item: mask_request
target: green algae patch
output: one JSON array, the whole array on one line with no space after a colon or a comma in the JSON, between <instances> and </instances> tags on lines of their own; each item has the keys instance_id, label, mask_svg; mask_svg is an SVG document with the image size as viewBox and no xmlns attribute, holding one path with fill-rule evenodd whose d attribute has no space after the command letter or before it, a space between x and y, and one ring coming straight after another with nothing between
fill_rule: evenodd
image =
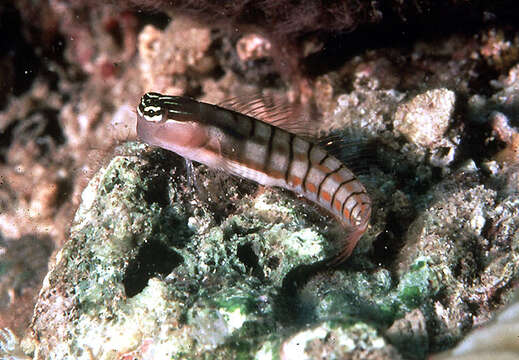
<instances>
[{"instance_id":1,"label":"green algae patch","mask_svg":"<svg viewBox=\"0 0 519 360\"><path fill-rule=\"evenodd\" d=\"M196 340L199 346L205 351L212 350L227 342L232 347L238 343L242 344L242 350L246 342L250 343L246 353L250 353L251 344L257 345L262 337L275 331L275 325L272 310L265 297L252 288L246 288L241 283L241 287L235 286L219 291L212 292L210 296L204 296L194 303L187 313L187 323L193 328L192 335Z\"/></svg>"},{"instance_id":2,"label":"green algae patch","mask_svg":"<svg viewBox=\"0 0 519 360\"><path fill-rule=\"evenodd\" d=\"M438 268L430 265L431 260L423 257L417 259L411 266L408 272L403 275L397 289L397 297L407 311L419 307L428 299L435 296L442 289L441 273Z\"/></svg>"},{"instance_id":3,"label":"green algae patch","mask_svg":"<svg viewBox=\"0 0 519 360\"><path fill-rule=\"evenodd\" d=\"M316 319L326 319L333 318L337 319L358 318L388 325L400 318L406 313L425 304L431 305L430 301L443 287L440 267L430 265L431 260L426 258L419 258L410 268L408 272L404 273L397 284L393 282L391 274L386 269L379 269L373 272L351 272L335 273L326 283L318 277L312 279L300 293L300 301L304 303L316 304L313 308Z\"/></svg>"},{"instance_id":4,"label":"green algae patch","mask_svg":"<svg viewBox=\"0 0 519 360\"><path fill-rule=\"evenodd\" d=\"M318 304L315 308L315 316L319 319L345 319L358 317L383 324L391 323L399 314L400 303L395 300L393 285L390 274L387 270L381 269L372 273L364 272L347 272L334 274L329 282L325 283L320 279L311 280L302 293L303 301Z\"/></svg>"}]
</instances>

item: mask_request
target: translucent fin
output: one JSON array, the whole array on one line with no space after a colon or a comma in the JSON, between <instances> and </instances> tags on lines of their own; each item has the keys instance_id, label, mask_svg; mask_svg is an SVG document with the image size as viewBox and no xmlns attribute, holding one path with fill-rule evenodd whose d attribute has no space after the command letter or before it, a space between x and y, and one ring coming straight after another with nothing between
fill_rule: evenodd
<instances>
[{"instance_id":1,"label":"translucent fin","mask_svg":"<svg viewBox=\"0 0 519 360\"><path fill-rule=\"evenodd\" d=\"M120 143L125 141L129 141L137 139L136 127L137 117L137 113L135 109L127 104L118 107L110 122L107 126L107 129L111 137L116 143Z\"/></svg>"},{"instance_id":2,"label":"translucent fin","mask_svg":"<svg viewBox=\"0 0 519 360\"><path fill-rule=\"evenodd\" d=\"M309 105L305 105L298 103L289 103L287 99L277 95L269 94L252 94L234 97L218 104L218 106L241 113L280 128L288 132L307 138L314 138L317 136L318 124L318 117L316 111Z\"/></svg>"},{"instance_id":3,"label":"translucent fin","mask_svg":"<svg viewBox=\"0 0 519 360\"><path fill-rule=\"evenodd\" d=\"M196 177L194 173L193 163L192 161L187 159L188 158L184 158L185 162L186 172L188 187L191 190L195 189L197 185L196 182Z\"/></svg>"},{"instance_id":4,"label":"translucent fin","mask_svg":"<svg viewBox=\"0 0 519 360\"><path fill-rule=\"evenodd\" d=\"M377 151L375 143L365 138L350 138L341 134L335 133L318 139L317 144L327 151L330 154L336 157L357 175L366 173L369 169L370 165L377 163Z\"/></svg>"},{"instance_id":5,"label":"translucent fin","mask_svg":"<svg viewBox=\"0 0 519 360\"><path fill-rule=\"evenodd\" d=\"M342 241L340 245L339 252L336 256L326 260L326 265L333 267L339 266L350 257L360 238L363 234L365 232L365 228L359 228L349 233Z\"/></svg>"}]
</instances>

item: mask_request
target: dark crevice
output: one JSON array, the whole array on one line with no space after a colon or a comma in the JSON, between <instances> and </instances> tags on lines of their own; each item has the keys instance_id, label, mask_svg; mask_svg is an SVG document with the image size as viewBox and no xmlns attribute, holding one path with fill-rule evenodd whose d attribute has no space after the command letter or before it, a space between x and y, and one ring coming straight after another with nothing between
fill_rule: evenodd
<instances>
[{"instance_id":1,"label":"dark crevice","mask_svg":"<svg viewBox=\"0 0 519 360\"><path fill-rule=\"evenodd\" d=\"M28 90L31 86L41 67L41 60L36 56L33 45L29 43L23 34L23 26L19 11L12 5L0 5L0 29L3 35L0 39L0 70L2 73L2 81L0 81L0 110L7 104L7 98L11 93L17 96Z\"/></svg>"},{"instance_id":2,"label":"dark crevice","mask_svg":"<svg viewBox=\"0 0 519 360\"><path fill-rule=\"evenodd\" d=\"M142 178L149 179L147 190L144 195L145 201L149 204L157 204L161 207L169 207L172 201L169 195L169 188L171 184L172 176L176 175L176 169L182 168L183 164L183 160L174 153L164 150L158 150L156 151L149 151L142 155L145 160L150 164L158 164L146 166L142 169Z\"/></svg>"},{"instance_id":3,"label":"dark crevice","mask_svg":"<svg viewBox=\"0 0 519 360\"><path fill-rule=\"evenodd\" d=\"M396 258L403 245L403 237L404 233L398 224L394 229L395 223L391 221L394 220L394 214L389 214L386 229L377 236L373 242L372 249L372 258L374 262L382 265L383 266L389 266Z\"/></svg>"},{"instance_id":4,"label":"dark crevice","mask_svg":"<svg viewBox=\"0 0 519 360\"><path fill-rule=\"evenodd\" d=\"M376 21L364 23L355 28L321 34L323 41L322 50L312 54L303 59L304 68L309 76L318 76L331 70L340 68L345 62L368 49L396 48L411 49L417 40L427 42L437 40L441 41L451 34L468 34L468 36L497 24L503 28L507 27L514 28L517 21L517 2L508 0L493 3L481 2L476 2L464 5L455 5L450 1L438 1L424 7L409 5L396 5L389 2L379 8L384 15L380 21ZM486 19L484 14L492 14L492 20Z\"/></svg>"},{"instance_id":5,"label":"dark crevice","mask_svg":"<svg viewBox=\"0 0 519 360\"><path fill-rule=\"evenodd\" d=\"M169 177L164 174L161 176L157 176L149 177L150 183L147 190L144 194L145 200L148 204L152 204L156 203L161 207L166 207L170 205L170 199L168 193L169 182Z\"/></svg>"},{"instance_id":6,"label":"dark crevice","mask_svg":"<svg viewBox=\"0 0 519 360\"><path fill-rule=\"evenodd\" d=\"M140 248L136 257L131 261L126 270L123 280L123 284L125 289L126 295L130 298L140 293L147 285L149 279L158 275L167 276L172 270L183 262L183 258L179 254L162 243L157 241L153 241L145 244Z\"/></svg>"},{"instance_id":7,"label":"dark crevice","mask_svg":"<svg viewBox=\"0 0 519 360\"><path fill-rule=\"evenodd\" d=\"M299 296L299 289L302 289L314 275L321 271L328 269L324 262L317 262L312 264L305 264L297 266L288 272L284 278L276 303L274 310L277 314L276 318L280 319L280 322L287 324L307 324L315 321L315 314L312 308L308 306L305 302L302 302Z\"/></svg>"},{"instance_id":8,"label":"dark crevice","mask_svg":"<svg viewBox=\"0 0 519 360\"><path fill-rule=\"evenodd\" d=\"M265 279L264 278L264 274L259 264L259 259L255 252L253 248L252 243L246 243L238 246L237 253L238 258L247 268L252 270L252 274L261 280Z\"/></svg>"},{"instance_id":9,"label":"dark crevice","mask_svg":"<svg viewBox=\"0 0 519 360\"><path fill-rule=\"evenodd\" d=\"M143 27L147 26L145 25L151 24L160 30L164 30L170 23L171 19L166 13L154 10L155 11L146 11L140 8L137 11L139 15L138 17L139 21L139 25L138 34Z\"/></svg>"}]
</instances>

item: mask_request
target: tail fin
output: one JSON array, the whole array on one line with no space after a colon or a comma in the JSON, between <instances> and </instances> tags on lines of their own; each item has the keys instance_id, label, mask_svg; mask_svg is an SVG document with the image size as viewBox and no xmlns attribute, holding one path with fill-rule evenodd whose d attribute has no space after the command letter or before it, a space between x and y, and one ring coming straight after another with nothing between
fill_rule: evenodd
<instances>
[{"instance_id":1,"label":"tail fin","mask_svg":"<svg viewBox=\"0 0 519 360\"><path fill-rule=\"evenodd\" d=\"M361 226L349 233L347 235L341 242L340 250L338 254L330 259L326 260L326 265L333 267L339 266L341 264L350 257L360 238L366 230L366 226Z\"/></svg>"}]
</instances>

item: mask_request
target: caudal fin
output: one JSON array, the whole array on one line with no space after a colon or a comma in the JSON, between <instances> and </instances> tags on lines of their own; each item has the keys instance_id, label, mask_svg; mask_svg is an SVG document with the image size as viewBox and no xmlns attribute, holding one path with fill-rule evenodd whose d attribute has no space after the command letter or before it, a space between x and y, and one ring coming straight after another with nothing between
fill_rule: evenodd
<instances>
[{"instance_id":1,"label":"caudal fin","mask_svg":"<svg viewBox=\"0 0 519 360\"><path fill-rule=\"evenodd\" d=\"M333 267L339 266L341 264L350 257L360 238L366 230L366 226L360 227L349 233L347 235L341 242L339 250L339 253L335 256L331 258L326 261L326 265Z\"/></svg>"}]
</instances>

